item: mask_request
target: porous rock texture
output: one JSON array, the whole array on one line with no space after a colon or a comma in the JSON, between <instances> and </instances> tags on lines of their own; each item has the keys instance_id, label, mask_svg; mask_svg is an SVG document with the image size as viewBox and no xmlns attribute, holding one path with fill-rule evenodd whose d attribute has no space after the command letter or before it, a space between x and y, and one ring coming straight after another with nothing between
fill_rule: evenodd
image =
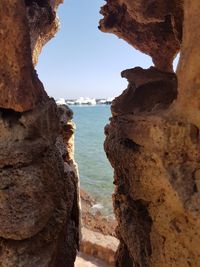
<instances>
[{"instance_id":1,"label":"porous rock texture","mask_svg":"<svg viewBox=\"0 0 200 267\"><path fill-rule=\"evenodd\" d=\"M25 0L26 8L26 13L28 21L29 28L30 30L31 48L33 59L33 63L36 64L38 59L38 55L39 55L43 47L50 39L54 37L55 33L58 31L59 27L59 20L56 15L56 12L59 4L64 2L62 1L64 0Z\"/></svg>"},{"instance_id":2,"label":"porous rock texture","mask_svg":"<svg viewBox=\"0 0 200 267\"><path fill-rule=\"evenodd\" d=\"M58 29L58 20L55 11L58 5L62 1L38 0L2 0L0 4L0 45L1 49L0 58L0 107L12 109L21 112L35 108L38 104L43 103L49 99L44 89L42 84L38 78L33 66L36 62L43 45L52 38Z\"/></svg>"},{"instance_id":3,"label":"porous rock texture","mask_svg":"<svg viewBox=\"0 0 200 267\"><path fill-rule=\"evenodd\" d=\"M183 11L182 6L183 0L173 0L169 1L163 0L158 1L154 0L106 0L107 4L101 8L101 13L104 17L100 22L100 29L105 32L113 33L124 40L137 49L151 56L156 67L165 71L171 71L174 57L179 50L182 37L182 31Z\"/></svg>"},{"instance_id":4,"label":"porous rock texture","mask_svg":"<svg viewBox=\"0 0 200 267\"><path fill-rule=\"evenodd\" d=\"M199 51L200 41L200 4L198 0L193 1L185 0L183 5L182 1L148 1L108 0L107 5L102 8L102 12L105 17L100 23L100 28L104 31L112 32L123 38L141 51L152 56L155 66L145 70L138 67L122 72L122 77L127 78L129 84L127 89L112 102L112 117L105 129L106 138L105 143L105 150L114 170L114 177L115 191L113 195L114 210L118 223L116 230L120 243L116 257L116 267L177 267L194 267L199 266L200 260L200 170L200 138L199 134L200 124L199 102L200 76L200 55ZM182 43L180 59L177 75L172 72L172 60L179 48ZM185 15L183 20L183 9Z\"/></svg>"},{"instance_id":5,"label":"porous rock texture","mask_svg":"<svg viewBox=\"0 0 200 267\"><path fill-rule=\"evenodd\" d=\"M0 4L0 45L1 49L0 58L0 107L10 109L21 112L24 111L29 110L35 107L40 103L44 103L48 98L42 84L39 80L33 66L31 54L29 29L26 14L26 8L23 0L2 0Z\"/></svg>"},{"instance_id":6,"label":"porous rock texture","mask_svg":"<svg viewBox=\"0 0 200 267\"><path fill-rule=\"evenodd\" d=\"M61 267L66 266L73 267L79 243L79 205L78 176L73 157L73 125L71 121L72 113L67 107L58 108L53 99L49 99L34 69L33 59L38 55L37 47L46 42L52 34L48 31L55 15L53 10L60 1L46 1L2 0L0 4L0 88L0 267ZM48 20L44 13L49 15ZM39 20L37 25L35 17Z\"/></svg>"},{"instance_id":7,"label":"porous rock texture","mask_svg":"<svg viewBox=\"0 0 200 267\"><path fill-rule=\"evenodd\" d=\"M86 254L102 260L108 263L110 267L111 266L114 266L115 260L115 254L117 250L119 242L115 237L109 235L105 235L99 232L96 232L88 229L84 227L82 227L82 238L80 246L80 251Z\"/></svg>"},{"instance_id":8,"label":"porous rock texture","mask_svg":"<svg viewBox=\"0 0 200 267\"><path fill-rule=\"evenodd\" d=\"M19 113L9 110L1 109L0 136L0 144L1 148L0 159L0 165L1 169L0 176L0 233L1 239L0 252L0 266L4 267L19 266L65 266L73 266L73 262L76 254L78 235L78 226L77 219L78 217L76 185L74 180L64 168L62 154L55 144L59 134L59 115L56 104L51 99L45 106L41 105L36 110L23 113Z\"/></svg>"}]
</instances>

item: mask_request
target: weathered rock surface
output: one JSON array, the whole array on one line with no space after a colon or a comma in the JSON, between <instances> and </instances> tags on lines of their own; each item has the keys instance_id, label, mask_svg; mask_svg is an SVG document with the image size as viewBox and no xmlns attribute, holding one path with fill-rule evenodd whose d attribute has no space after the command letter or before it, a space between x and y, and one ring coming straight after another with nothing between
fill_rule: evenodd
<instances>
[{"instance_id":1,"label":"weathered rock surface","mask_svg":"<svg viewBox=\"0 0 200 267\"><path fill-rule=\"evenodd\" d=\"M56 33L59 29L59 21L56 15L56 12L59 4L63 2L63 0L25 0L26 9L29 27L30 29L30 34L31 48L34 66L38 62L38 57L44 45L52 38L53 38Z\"/></svg>"},{"instance_id":2,"label":"weathered rock surface","mask_svg":"<svg viewBox=\"0 0 200 267\"><path fill-rule=\"evenodd\" d=\"M10 109L21 112L32 109L40 103L43 103L49 99L44 89L42 84L39 80L33 67L30 44L30 37L25 5L23 0L2 0L0 4L0 45L1 49L0 58L0 107Z\"/></svg>"},{"instance_id":3,"label":"weathered rock surface","mask_svg":"<svg viewBox=\"0 0 200 267\"><path fill-rule=\"evenodd\" d=\"M60 124L59 119L59 113L56 105L52 99L46 105L42 105L33 111L22 113L1 109L0 116L0 189L0 266L4 267L29 266L73 266L78 246L79 222L77 188L77 182L75 178L64 165L62 154L56 145L56 140L59 135Z\"/></svg>"},{"instance_id":4,"label":"weathered rock surface","mask_svg":"<svg viewBox=\"0 0 200 267\"><path fill-rule=\"evenodd\" d=\"M107 0L107 4L103 9L104 18L101 22L101 28L105 31L112 32L123 38L135 47L152 56L156 68L151 68L147 70L136 68L122 72L122 76L128 79L129 85L122 95L115 99L111 108L113 116L109 124L105 129L106 138L105 145L105 151L115 171L114 176L115 191L113 197L114 209L118 224L116 231L120 242L116 258L116 267L164 267L175 266L194 267L199 266L200 258L200 209L199 172L200 144L199 131L200 127L199 100L200 75L199 70L199 49L200 41L199 24L200 6L199 2L186 0L184 4L185 19L182 38L182 1L132 1L125 0L117 1ZM178 82L175 74L170 72L170 67L174 53L183 40L178 73Z\"/></svg>"},{"instance_id":5,"label":"weathered rock surface","mask_svg":"<svg viewBox=\"0 0 200 267\"><path fill-rule=\"evenodd\" d=\"M75 267L109 267L109 265L102 261L94 257L87 255L83 253L78 253L75 264Z\"/></svg>"},{"instance_id":6,"label":"weathered rock surface","mask_svg":"<svg viewBox=\"0 0 200 267\"><path fill-rule=\"evenodd\" d=\"M127 42L137 49L151 56L156 67L164 71L172 71L172 63L175 56L179 50L182 37L183 5L183 0L178 0L168 1L164 0L160 1L138 0L133 1L129 0L106 0L107 4L102 8L101 12L104 17L100 22L100 29L105 32L113 33Z\"/></svg>"},{"instance_id":7,"label":"weathered rock surface","mask_svg":"<svg viewBox=\"0 0 200 267\"><path fill-rule=\"evenodd\" d=\"M79 249L80 229L80 201L79 190L80 186L79 177L78 171L76 163L74 159L74 136L75 126L72 121L73 113L68 107L64 105L65 106L58 106L58 113L59 115L61 128L60 129L60 134L56 140L56 145L62 157L64 164L64 170L66 186L69 188L68 195L68 200L73 202L72 208L71 210L67 200L65 204L68 213L70 217L70 222L68 223L65 222L65 231L62 233L61 240L59 247L59 252L60 250L62 256L59 260L58 266L74 266L77 250Z\"/></svg>"},{"instance_id":8,"label":"weathered rock surface","mask_svg":"<svg viewBox=\"0 0 200 267\"><path fill-rule=\"evenodd\" d=\"M53 1L47 0L42 1L38 0L11 0L7 1L3 0L0 5L0 45L1 49L0 60L0 91L1 95L0 100L0 107L10 109L21 112L33 109L39 104L44 103L49 99L44 89L42 84L38 78L33 66L37 63L38 56L42 48L56 33L59 27L59 22L56 16L56 9L62 0Z\"/></svg>"},{"instance_id":9,"label":"weathered rock surface","mask_svg":"<svg viewBox=\"0 0 200 267\"><path fill-rule=\"evenodd\" d=\"M175 0L171 1L123 0L107 0L107 4L102 9L103 19L100 23L101 31L114 33L136 48L152 57L155 67L147 70L137 68L123 72L122 76L128 78L129 86L122 95L115 99L112 108L113 118L105 130L106 135L105 148L108 157L115 171L115 192L113 196L114 208L118 224L116 232L120 242L116 258L116 267L177 267L198 267L200 260L200 192L200 140L199 136L200 122L199 106L200 68L199 50L200 42L200 4L198 0ZM35 267L66 266L73 267L79 242L79 200L77 168L73 158L73 134L74 128L71 122L71 112L64 107L57 108L53 100L49 99L33 67L43 46L55 33L59 27L55 12L60 0L2 0L0 4L0 126L0 267ZM172 71L172 61L181 47L181 58L178 70L178 83L176 76Z\"/></svg>"},{"instance_id":10,"label":"weathered rock surface","mask_svg":"<svg viewBox=\"0 0 200 267\"><path fill-rule=\"evenodd\" d=\"M37 76L34 65L37 61L37 57L43 46L57 31L58 23L55 12L60 0L53 1L47 0L3 0L0 4L0 46L1 50L0 57L0 267L36 267L65 266L74 267L76 252L79 246L79 183L77 171L73 156L73 137L74 129L71 121L72 113L65 107L57 108L54 100L50 100Z\"/></svg>"},{"instance_id":11,"label":"weathered rock surface","mask_svg":"<svg viewBox=\"0 0 200 267\"><path fill-rule=\"evenodd\" d=\"M193 134L195 130L194 126L190 124L185 124L177 120L154 115L144 116L123 115L112 119L111 124L106 130L107 136L105 147L108 156L115 171L115 183L116 187L114 197L114 206L115 212L118 222L117 236L121 239L121 245L119 251L118 266L154 266L198 266L200 254L199 247L200 234L199 213L199 204L200 198L198 188L198 178L194 178L200 166L198 162L199 154L199 141L195 139ZM125 265L127 260L128 253L130 265Z\"/></svg>"},{"instance_id":12,"label":"weathered rock surface","mask_svg":"<svg viewBox=\"0 0 200 267\"><path fill-rule=\"evenodd\" d=\"M133 114L139 112L154 112L168 108L173 101L177 96L177 79L175 73L168 73L159 71L152 67L146 70L138 67L134 69L123 71L121 76L127 78L129 85L127 89L118 97L113 101L111 110L112 110L113 115L128 114Z\"/></svg>"},{"instance_id":13,"label":"weathered rock surface","mask_svg":"<svg viewBox=\"0 0 200 267\"><path fill-rule=\"evenodd\" d=\"M109 264L109 266L114 266L115 258L115 253L116 253L119 242L115 237L107 235L103 235L102 233L92 231L84 227L82 227L82 238L80 248L81 252L85 253L85 254L93 256L102 260L103 260Z\"/></svg>"},{"instance_id":14,"label":"weathered rock surface","mask_svg":"<svg viewBox=\"0 0 200 267\"><path fill-rule=\"evenodd\" d=\"M178 78L179 88L179 92L177 102L174 107L176 115L189 121L195 124L200 128L200 118L199 114L200 98L200 55L199 51L200 35L199 26L200 28L200 22L199 18L200 10L200 2L196 0L194 1L190 1L186 0L185 3L185 16L183 32L184 32L184 37L182 45L182 52L180 56L180 59L177 72Z\"/></svg>"}]
</instances>

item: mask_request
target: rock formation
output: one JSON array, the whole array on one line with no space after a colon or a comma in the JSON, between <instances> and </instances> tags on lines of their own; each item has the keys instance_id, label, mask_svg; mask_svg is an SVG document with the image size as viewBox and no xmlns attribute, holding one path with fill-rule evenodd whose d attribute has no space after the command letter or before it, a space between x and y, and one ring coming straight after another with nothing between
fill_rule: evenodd
<instances>
[{"instance_id":1,"label":"rock formation","mask_svg":"<svg viewBox=\"0 0 200 267\"><path fill-rule=\"evenodd\" d=\"M2 0L0 4L0 45L1 49L0 58L0 168L0 267L28 267L73 266L79 244L79 207L78 178L73 158L72 140L73 128L71 121L71 112L63 108L58 108L54 101L48 97L34 69L38 54L44 44L55 33L57 21L54 11L60 1L20 0Z\"/></svg>"},{"instance_id":2,"label":"rock formation","mask_svg":"<svg viewBox=\"0 0 200 267\"><path fill-rule=\"evenodd\" d=\"M100 23L100 30L113 33L122 38L135 48L151 56L155 66L145 70L136 68L122 72L122 76L128 79L129 85L122 95L116 98L112 106L112 118L110 123L105 129L106 136L105 151L115 171L114 177L115 191L113 197L114 209L118 224L116 232L120 242L116 258L116 267L177 267L198 267L200 260L200 192L200 139L199 135L200 123L199 104L200 70L200 55L199 51L200 39L200 4L199 0L149 0L107 0L107 4L102 9L103 18ZM71 111L62 106L58 108L53 100L48 97L34 69L39 54L44 44L53 37L59 26L55 11L62 0L1 0L0 9L0 146L0 267L54 267L73 267L79 243L79 203L78 176L73 157L73 128ZM173 71L172 63L181 46L181 53L177 76Z\"/></svg>"},{"instance_id":3,"label":"rock formation","mask_svg":"<svg viewBox=\"0 0 200 267\"><path fill-rule=\"evenodd\" d=\"M94 256L94 257L102 260L108 263L110 267L115 265L115 255L118 247L119 241L114 237L109 235L105 235L99 232L95 232L84 227L82 229L82 240L80 246L80 251L85 254L87 255Z\"/></svg>"},{"instance_id":4,"label":"rock formation","mask_svg":"<svg viewBox=\"0 0 200 267\"><path fill-rule=\"evenodd\" d=\"M35 108L38 104L43 103L49 99L44 89L42 84L38 78L33 66L36 62L43 45L55 34L58 28L58 19L57 19L54 11L60 1L52 1L26 0L24 5L24 0L2 0L0 8L0 22L1 26L0 31L0 45L1 49L0 60L0 90L1 94L0 101L0 107L10 109L21 112Z\"/></svg>"},{"instance_id":5,"label":"rock formation","mask_svg":"<svg viewBox=\"0 0 200 267\"><path fill-rule=\"evenodd\" d=\"M30 29L31 48L33 60L33 63L36 64L38 59L38 55L39 55L43 47L50 39L54 37L55 33L58 31L59 27L59 21L56 15L56 12L59 4L63 2L63 0L25 0L26 8L26 13L28 20L29 29Z\"/></svg>"},{"instance_id":6,"label":"rock formation","mask_svg":"<svg viewBox=\"0 0 200 267\"><path fill-rule=\"evenodd\" d=\"M136 68L122 72L122 77L128 78L129 86L112 104L112 117L110 123L105 129L106 138L105 145L105 151L115 171L114 176L115 192L113 196L114 209L118 224L116 232L120 242L116 258L116 267L164 267L175 266L194 267L199 266L200 258L200 214L199 210L200 198L199 176L200 140L199 134L200 124L199 104L200 68L199 50L200 40L199 24L200 4L198 0L193 1L187 0L183 1L154 1L138 0L134 1L124 0L107 0L107 4L102 9L103 18L100 23L100 30L113 33L129 42L132 46L147 54L152 56L155 67L145 70ZM172 62L181 44L181 53L177 76L172 70Z\"/></svg>"},{"instance_id":7,"label":"rock formation","mask_svg":"<svg viewBox=\"0 0 200 267\"><path fill-rule=\"evenodd\" d=\"M137 49L151 56L156 67L161 70L166 71L171 71L174 57L180 48L180 43L182 39L182 29L183 13L182 4L183 0L175 0L169 1L163 0L159 1L151 0L137 0L133 1L129 0L106 0L107 4L101 9L101 14L105 17L100 22L99 28L103 31L113 33L122 38Z\"/></svg>"},{"instance_id":8,"label":"rock formation","mask_svg":"<svg viewBox=\"0 0 200 267\"><path fill-rule=\"evenodd\" d=\"M39 80L33 66L31 54L29 29L26 14L26 9L23 0L5 0L1 1L0 16L0 22L1 26L0 35L0 45L1 49L0 58L0 90L1 94L0 101L0 107L8 109L12 109L20 112L32 109L37 105L48 100L47 94L45 92L42 84Z\"/></svg>"}]
</instances>

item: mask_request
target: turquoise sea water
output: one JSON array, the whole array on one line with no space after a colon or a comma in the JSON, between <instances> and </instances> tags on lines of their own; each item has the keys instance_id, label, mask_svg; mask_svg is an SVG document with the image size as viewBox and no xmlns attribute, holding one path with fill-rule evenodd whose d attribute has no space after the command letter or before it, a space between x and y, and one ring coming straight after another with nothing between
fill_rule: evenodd
<instances>
[{"instance_id":1,"label":"turquoise sea water","mask_svg":"<svg viewBox=\"0 0 200 267\"><path fill-rule=\"evenodd\" d=\"M103 211L107 213L111 212L112 208L112 201L111 197L113 190L113 170L110 165L106 157L103 147L103 143L105 138L104 133L104 129L105 125L109 122L109 117L111 116L110 109L110 105L101 105L99 106L70 106L74 113L74 121L76 125L75 142L75 159L78 164L80 177L81 187L96 198L98 203L100 203L104 206Z\"/></svg>"}]
</instances>

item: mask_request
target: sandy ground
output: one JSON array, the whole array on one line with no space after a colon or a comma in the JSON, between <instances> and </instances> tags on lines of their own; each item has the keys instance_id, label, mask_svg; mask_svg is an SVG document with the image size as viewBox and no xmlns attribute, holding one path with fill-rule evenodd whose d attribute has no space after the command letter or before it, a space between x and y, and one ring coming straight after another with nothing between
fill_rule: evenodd
<instances>
[{"instance_id":1,"label":"sandy ground","mask_svg":"<svg viewBox=\"0 0 200 267\"><path fill-rule=\"evenodd\" d=\"M75 267L110 267L107 264L100 260L95 258L82 253L78 253L75 264Z\"/></svg>"}]
</instances>

